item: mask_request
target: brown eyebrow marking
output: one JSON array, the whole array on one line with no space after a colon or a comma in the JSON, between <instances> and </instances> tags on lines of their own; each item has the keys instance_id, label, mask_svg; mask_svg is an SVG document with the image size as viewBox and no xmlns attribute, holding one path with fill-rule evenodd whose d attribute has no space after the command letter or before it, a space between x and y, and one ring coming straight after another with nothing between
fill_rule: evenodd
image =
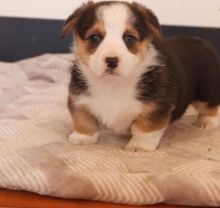
<instances>
[{"instance_id":1,"label":"brown eyebrow marking","mask_svg":"<svg viewBox=\"0 0 220 208\"><path fill-rule=\"evenodd\" d=\"M138 41L140 38L140 34L138 32L131 24L127 23L126 27L125 34L128 34L134 36Z\"/></svg>"},{"instance_id":2,"label":"brown eyebrow marking","mask_svg":"<svg viewBox=\"0 0 220 208\"><path fill-rule=\"evenodd\" d=\"M148 53L148 49L150 42L151 42L150 37L146 37L143 39L141 39L141 35L132 24L133 23L128 22L126 25L126 29L124 34L126 35L130 35L134 36L137 40L135 44L131 47L128 48L128 50L134 54L138 54L141 58L141 59L145 59L146 55L147 51Z\"/></svg>"},{"instance_id":3,"label":"brown eyebrow marking","mask_svg":"<svg viewBox=\"0 0 220 208\"><path fill-rule=\"evenodd\" d=\"M75 39L77 43L77 54L86 66L87 64L88 66L88 60L89 55L94 53L98 47L98 45L95 45L93 44L88 40L89 36L96 34L101 35L103 39L104 37L106 32L105 31L104 23L102 21L98 20L93 24L93 26L87 30L84 37L83 38L78 35L76 35Z\"/></svg>"},{"instance_id":4,"label":"brown eyebrow marking","mask_svg":"<svg viewBox=\"0 0 220 208\"><path fill-rule=\"evenodd\" d=\"M100 34L104 37L106 33L105 31L104 22L102 21L98 21L86 32L85 36L86 40L90 35L96 34Z\"/></svg>"}]
</instances>

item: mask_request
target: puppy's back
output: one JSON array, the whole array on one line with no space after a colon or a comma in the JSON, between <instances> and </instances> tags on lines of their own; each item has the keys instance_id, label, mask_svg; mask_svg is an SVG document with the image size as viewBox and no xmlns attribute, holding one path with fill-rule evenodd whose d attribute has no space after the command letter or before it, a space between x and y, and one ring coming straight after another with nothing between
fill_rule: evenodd
<instances>
[{"instance_id":1,"label":"puppy's back","mask_svg":"<svg viewBox=\"0 0 220 208\"><path fill-rule=\"evenodd\" d=\"M199 38L193 38L189 37L177 36L178 37L166 38L164 43L166 52L168 55L168 62L172 70L173 76L175 76L176 83L178 91L179 91L177 101L177 108L174 117L178 118L180 114L184 112L187 104L196 101L200 101L208 103L211 106L219 105L220 101L220 64L219 57L215 49L206 41Z\"/></svg>"}]
</instances>

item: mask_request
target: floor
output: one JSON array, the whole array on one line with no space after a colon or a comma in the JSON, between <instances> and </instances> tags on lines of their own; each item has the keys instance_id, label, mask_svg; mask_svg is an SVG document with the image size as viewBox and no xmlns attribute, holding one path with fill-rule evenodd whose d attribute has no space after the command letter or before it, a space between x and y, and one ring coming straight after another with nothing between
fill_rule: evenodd
<instances>
[{"instance_id":1,"label":"floor","mask_svg":"<svg viewBox=\"0 0 220 208\"><path fill-rule=\"evenodd\" d=\"M141 206L131 206L121 205L106 203L96 202L77 200L66 200L49 197L40 196L38 195L26 192L18 191L12 191L8 190L0 189L0 208L74 208L126 208L138 208ZM163 205L157 205L153 206L142 206L140 207L149 208L188 208L186 207L177 206Z\"/></svg>"}]
</instances>

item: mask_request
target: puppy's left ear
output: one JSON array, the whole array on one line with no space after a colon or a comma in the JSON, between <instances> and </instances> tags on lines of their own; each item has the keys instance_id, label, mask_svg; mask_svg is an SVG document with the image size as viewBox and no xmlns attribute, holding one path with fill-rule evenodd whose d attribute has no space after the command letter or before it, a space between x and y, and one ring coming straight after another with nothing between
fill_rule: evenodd
<instances>
[{"instance_id":1,"label":"puppy's left ear","mask_svg":"<svg viewBox=\"0 0 220 208\"><path fill-rule=\"evenodd\" d=\"M94 4L93 1L88 1L88 2L83 4L77 9L76 9L74 13L68 17L64 24L64 27L63 27L61 35L62 37L63 38L70 34L73 30L74 31L80 21L80 20L85 14L88 9Z\"/></svg>"},{"instance_id":2,"label":"puppy's left ear","mask_svg":"<svg viewBox=\"0 0 220 208\"><path fill-rule=\"evenodd\" d=\"M152 39L156 39L162 42L163 41L163 37L160 25L158 20L156 16L152 11L148 9L144 6L138 3L135 2L131 4L133 5L133 6L139 14L143 19L145 24L150 30L153 35Z\"/></svg>"}]
</instances>

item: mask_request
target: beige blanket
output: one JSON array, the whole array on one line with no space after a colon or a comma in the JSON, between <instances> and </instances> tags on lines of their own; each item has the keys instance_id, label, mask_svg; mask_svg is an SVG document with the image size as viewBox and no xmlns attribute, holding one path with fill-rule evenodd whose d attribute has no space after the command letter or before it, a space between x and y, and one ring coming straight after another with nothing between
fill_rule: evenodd
<instances>
[{"instance_id":1,"label":"beige blanket","mask_svg":"<svg viewBox=\"0 0 220 208\"><path fill-rule=\"evenodd\" d=\"M195 117L190 114L180 121L175 123L169 130L158 151L139 153L124 151L127 139L119 138L105 131L97 145L75 146L68 142L67 137L72 131L72 123L66 106L67 86L69 81L72 55L53 55L47 54L41 56L13 63L0 63L0 187L19 190L25 190L41 194L67 198L78 198L130 204L152 204L161 202L186 205L199 205L220 206L220 127L214 130L206 131L195 128L190 124Z\"/></svg>"}]
</instances>

